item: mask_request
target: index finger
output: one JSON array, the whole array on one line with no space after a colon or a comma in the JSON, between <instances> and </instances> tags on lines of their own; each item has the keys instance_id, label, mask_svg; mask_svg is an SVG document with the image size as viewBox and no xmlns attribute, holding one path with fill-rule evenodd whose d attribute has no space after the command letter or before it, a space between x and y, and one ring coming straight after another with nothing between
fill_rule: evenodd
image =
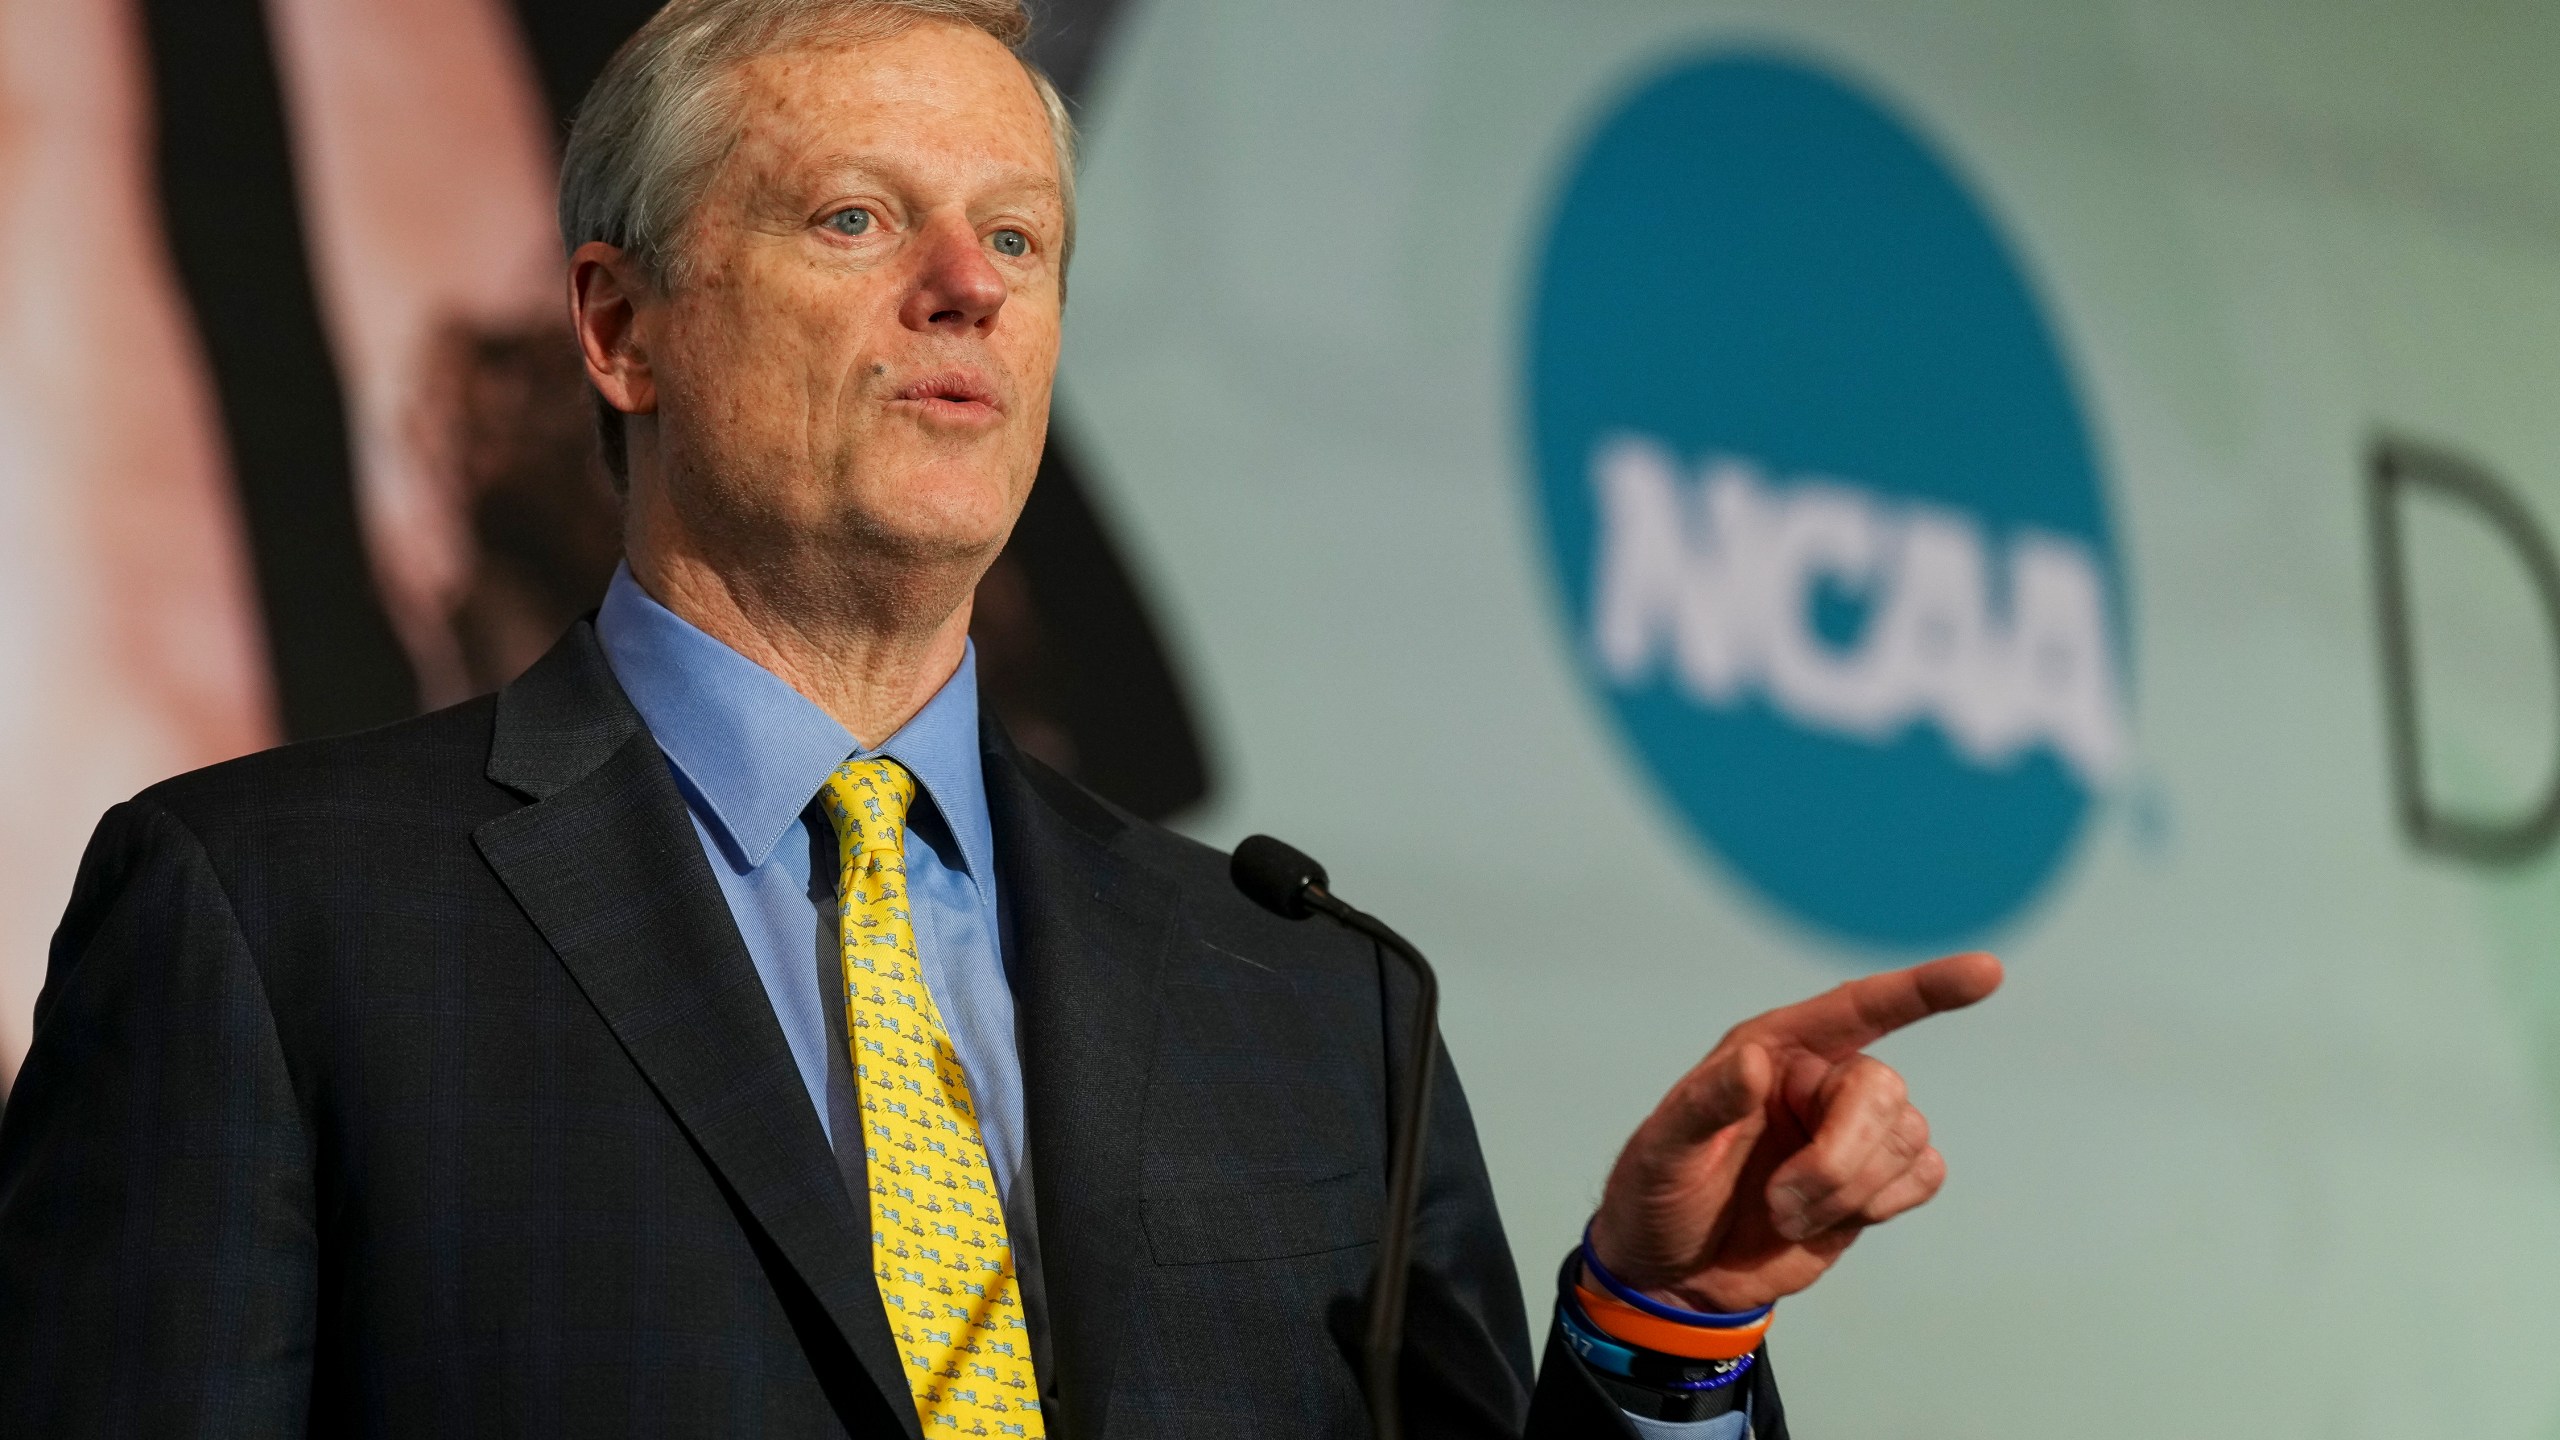
<instances>
[{"instance_id":1,"label":"index finger","mask_svg":"<svg viewBox=\"0 0 2560 1440\"><path fill-rule=\"evenodd\" d=\"M1760 1015L1736 1027L1735 1037L1798 1047L1835 1060L1858 1051L1883 1036L1932 1015L1971 1006L1997 990L2004 974L2000 961L1987 953L1972 951L1844 983L1816 997Z\"/></svg>"}]
</instances>

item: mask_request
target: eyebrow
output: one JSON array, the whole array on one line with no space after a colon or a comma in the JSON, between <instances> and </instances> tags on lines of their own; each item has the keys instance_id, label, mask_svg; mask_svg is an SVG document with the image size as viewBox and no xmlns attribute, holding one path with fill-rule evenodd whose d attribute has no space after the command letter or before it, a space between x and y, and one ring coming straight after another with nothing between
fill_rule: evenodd
<instances>
[{"instance_id":1,"label":"eyebrow","mask_svg":"<svg viewBox=\"0 0 2560 1440\"><path fill-rule=\"evenodd\" d=\"M900 167L893 163L883 163L876 152L836 152L813 161L809 168L810 173L829 176L852 172L866 172L894 179ZM1063 200L1064 188L1052 175L1026 168L1002 172L996 178L996 184L1012 188L1026 189L1053 200Z\"/></svg>"}]
</instances>

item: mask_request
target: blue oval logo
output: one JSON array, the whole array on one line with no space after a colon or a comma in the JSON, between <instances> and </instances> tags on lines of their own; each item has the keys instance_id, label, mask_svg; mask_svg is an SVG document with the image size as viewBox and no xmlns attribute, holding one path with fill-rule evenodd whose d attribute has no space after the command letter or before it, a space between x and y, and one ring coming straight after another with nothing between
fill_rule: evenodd
<instances>
[{"instance_id":1,"label":"blue oval logo","mask_svg":"<svg viewBox=\"0 0 2560 1440\"><path fill-rule=\"evenodd\" d=\"M1707 847L1780 909L1838 938L1896 951L1958 944L2014 916L2049 882L2127 750L2119 567L2089 440L2061 355L2025 281L1986 212L1910 128L1843 81L1784 58L1727 55L1689 62L1636 87L1594 132L1556 202L1526 343L1527 397L1541 510L1574 646L1643 766Z\"/></svg>"}]
</instances>

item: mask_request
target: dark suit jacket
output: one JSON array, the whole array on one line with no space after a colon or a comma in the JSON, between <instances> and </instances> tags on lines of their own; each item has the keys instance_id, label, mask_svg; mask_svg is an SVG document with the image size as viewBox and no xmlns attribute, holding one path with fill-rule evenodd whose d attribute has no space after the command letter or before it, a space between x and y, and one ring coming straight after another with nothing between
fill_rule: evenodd
<instances>
[{"instance_id":1,"label":"dark suit jacket","mask_svg":"<svg viewBox=\"0 0 2560 1440\"><path fill-rule=\"evenodd\" d=\"M31 1050L0 1128L0 1434L915 1435L917 1425L872 1278L864 1203L841 1174L664 761L583 625L501 694L380 731L273 751L168 781L108 813L92 843L54 947ZM1354 1359L1379 1210L1407 992L1372 946L1326 926L1279 921L1234 893L1219 854L1127 817L1014 751L990 726L985 770L1015 937L1031 1154L1048 1319L1053 1436L1355 1436L1365 1433ZM1624 1419L1554 1342L1533 1400L1520 1295L1462 1095L1444 1068L1432 1129L1404 1392L1416 1435L1625 1436Z\"/></svg>"}]
</instances>

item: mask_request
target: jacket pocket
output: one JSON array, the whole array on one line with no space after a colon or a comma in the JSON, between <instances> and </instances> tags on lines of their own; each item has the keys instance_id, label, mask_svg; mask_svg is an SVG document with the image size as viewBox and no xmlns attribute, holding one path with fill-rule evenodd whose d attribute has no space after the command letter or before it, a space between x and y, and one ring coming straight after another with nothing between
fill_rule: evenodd
<instances>
[{"instance_id":1,"label":"jacket pocket","mask_svg":"<svg viewBox=\"0 0 2560 1440\"><path fill-rule=\"evenodd\" d=\"M1322 1253L1376 1242L1384 1199L1382 1178L1374 1171L1360 1170L1320 1179L1206 1184L1152 1189L1144 1195L1143 1208L1152 1253L1158 1264L1177 1265L1274 1259Z\"/></svg>"}]
</instances>

